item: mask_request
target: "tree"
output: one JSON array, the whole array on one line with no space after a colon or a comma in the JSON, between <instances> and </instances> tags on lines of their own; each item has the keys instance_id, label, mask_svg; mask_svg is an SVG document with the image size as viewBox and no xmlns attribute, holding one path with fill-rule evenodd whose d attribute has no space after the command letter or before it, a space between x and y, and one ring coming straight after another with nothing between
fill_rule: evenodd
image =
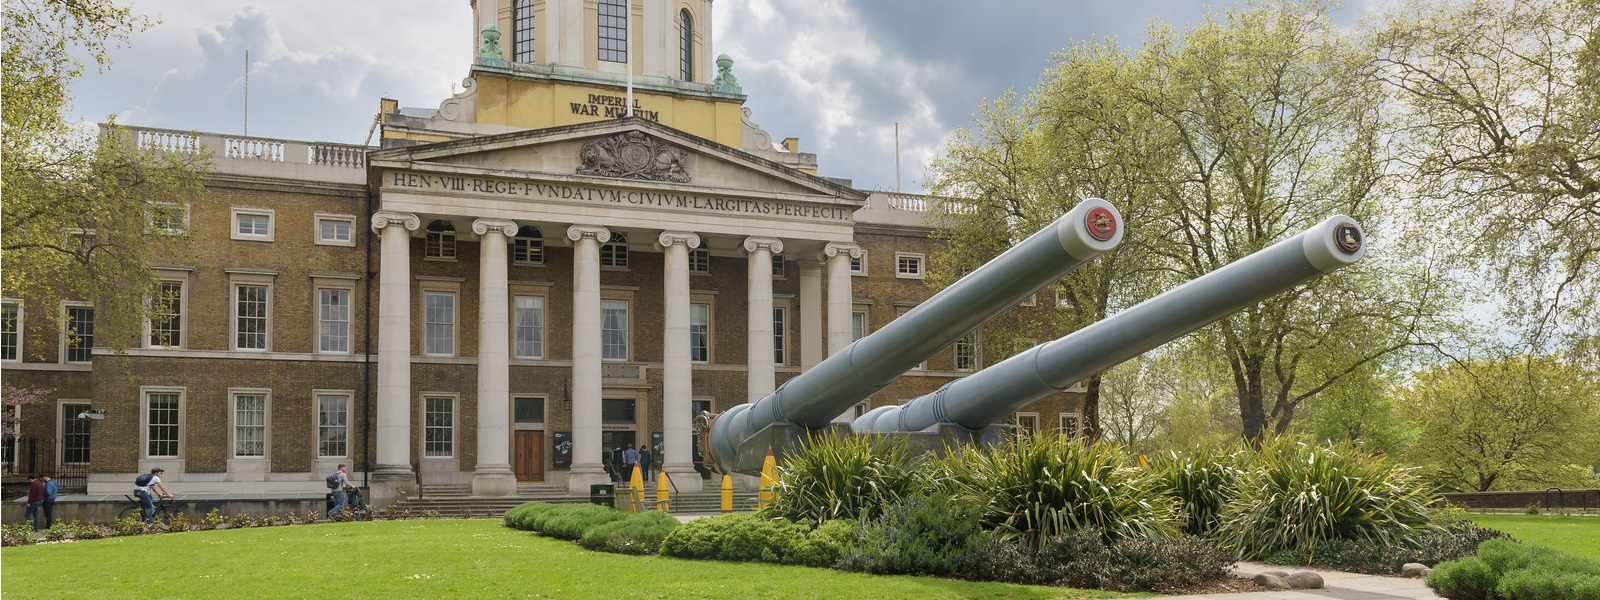
<instances>
[{"instance_id":1,"label":"tree","mask_svg":"<svg viewBox=\"0 0 1600 600\"><path fill-rule=\"evenodd\" d=\"M1055 319L1064 327L1081 327L1179 282L1204 275L1338 213L1350 214L1376 232L1383 227L1379 114L1373 101L1377 84L1361 71L1369 58L1343 41L1328 20L1326 3L1249 5L1220 22L1214 17L1180 35L1167 26L1153 28L1144 49L1135 53L1108 42L1076 45L1058 57L1036 92L1019 105L1011 95L986 107L975 130L959 132L932 167L934 194L956 198L941 230L951 242L948 263L933 263L957 275L1055 216L1077 198L1098 194L1123 207L1128 235L1120 248L1062 281ZM1284 433L1308 399L1400 351L1424 342L1453 298L1439 290L1439 272L1423 253L1367 261L1274 297L1202 331L1200 340L1217 351L1197 354L1199 360L1220 360L1230 373L1245 437L1256 441L1269 429ZM1090 405L1096 403L1100 377L1088 380ZM1011 327L1003 318L984 332Z\"/></svg>"},{"instance_id":2,"label":"tree","mask_svg":"<svg viewBox=\"0 0 1600 600\"><path fill-rule=\"evenodd\" d=\"M1449 234L1437 236L1440 243L1453 243L1464 269L1484 269L1504 293L1510 313L1529 322L1530 340L1536 344L1552 341L1592 345L1596 340L1596 298L1600 296L1600 16L1600 3L1595 0L1469 0L1461 2L1410 0L1390 10L1371 32L1376 51L1374 72L1397 99L1396 158L1418 215L1439 220Z\"/></svg>"},{"instance_id":3,"label":"tree","mask_svg":"<svg viewBox=\"0 0 1600 600\"><path fill-rule=\"evenodd\" d=\"M19 294L38 306L55 307L68 300L94 302L98 344L120 349L141 329L156 281L151 269L152 261L180 259L188 239L184 233L147 235L147 210L169 206L180 208L201 199L209 160L204 152L165 152L142 147L114 122L98 135L86 133L70 120L69 83L84 74L85 66L74 54L86 54L101 70L109 66L108 48L124 42L131 33L147 29L153 22L111 2L78 0L8 1L4 15L3 134L0 185L4 190L3 221L5 229L0 249L5 266L2 284L8 295ZM59 321L63 316L46 309L37 313Z\"/></svg>"},{"instance_id":4,"label":"tree","mask_svg":"<svg viewBox=\"0 0 1600 600\"><path fill-rule=\"evenodd\" d=\"M1600 379L1559 356L1515 355L1497 359L1469 361L1428 368L1416 374L1415 381L1395 394L1401 413L1419 433L1407 458L1427 466L1436 483L1448 489L1478 491L1536 488L1572 483L1572 465L1592 465L1600 440Z\"/></svg>"},{"instance_id":5,"label":"tree","mask_svg":"<svg viewBox=\"0 0 1600 600\"><path fill-rule=\"evenodd\" d=\"M1327 3L1315 2L1250 4L1219 21L1213 16L1180 36L1169 27L1156 27L1139 58L1146 72L1130 94L1155 115L1175 150L1157 189L1171 233L1158 248L1168 266L1185 279L1195 278L1259 250L1333 214L1343 213L1366 223L1369 232L1382 230L1380 132L1375 83L1361 71L1367 57L1349 46L1329 21ZM1371 363L1423 342L1449 297L1417 292L1438 285L1436 270L1403 267L1371 259L1265 300L1204 330L1202 339L1217 349L1231 374L1245 437L1255 442L1269 430L1284 433L1307 400Z\"/></svg>"},{"instance_id":6,"label":"tree","mask_svg":"<svg viewBox=\"0 0 1600 600\"><path fill-rule=\"evenodd\" d=\"M1102 432L1106 438L1138 448L1144 448L1150 439L1169 428L1166 411L1170 399L1175 396L1179 374L1172 360L1163 358L1159 353L1150 353L1111 368L1102 374L1100 394Z\"/></svg>"},{"instance_id":7,"label":"tree","mask_svg":"<svg viewBox=\"0 0 1600 600\"><path fill-rule=\"evenodd\" d=\"M936 205L941 226L935 235L947 241L945 250L933 258L931 272L935 285L947 285L1058 218L1087 197L1110 200L1122 213L1124 237L1119 247L1078 268L1036 298L1037 306L1010 311L983 328L981 338L986 356L1006 357L1023 348L1025 341L1042 342L1105 318L1109 313L1150 296L1161 273L1145 258L1154 229L1129 227L1128 223L1152 221L1144 188L1152 185L1145 165L1161 157L1138 152L1153 145L1140 137L1152 128L1138 124L1151 118L1139 105L1117 101L1131 74L1128 57L1112 42L1078 44L1057 55L1041 82L1045 90L1019 103L1013 91L984 106L975 128L958 130L931 167L931 195L949 199ZM1098 373L1085 380L1084 428L1088 436L1099 437L1102 427L1099 413L1102 379Z\"/></svg>"},{"instance_id":8,"label":"tree","mask_svg":"<svg viewBox=\"0 0 1600 600\"><path fill-rule=\"evenodd\" d=\"M41 402L49 398L54 390L28 387L17 387L7 384L0 387L0 413L0 439L9 439L17 437L19 433L19 415L22 407L27 406Z\"/></svg>"}]
</instances>

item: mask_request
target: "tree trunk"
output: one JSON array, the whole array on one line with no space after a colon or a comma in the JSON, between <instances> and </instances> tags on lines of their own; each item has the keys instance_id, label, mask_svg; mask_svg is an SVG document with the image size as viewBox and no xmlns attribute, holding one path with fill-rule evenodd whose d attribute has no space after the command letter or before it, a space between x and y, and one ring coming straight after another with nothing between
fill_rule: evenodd
<instances>
[{"instance_id":1,"label":"tree trunk","mask_svg":"<svg viewBox=\"0 0 1600 600\"><path fill-rule=\"evenodd\" d=\"M1098 413L1101 385L1101 376L1097 374L1087 379L1085 396L1082 417L1082 423L1083 435L1089 439L1097 441L1102 438L1102 430Z\"/></svg>"}]
</instances>

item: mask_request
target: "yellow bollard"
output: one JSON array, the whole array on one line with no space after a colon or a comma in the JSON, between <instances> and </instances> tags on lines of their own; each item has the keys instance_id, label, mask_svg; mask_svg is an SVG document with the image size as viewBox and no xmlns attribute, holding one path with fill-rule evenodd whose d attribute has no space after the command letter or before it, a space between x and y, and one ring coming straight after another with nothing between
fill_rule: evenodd
<instances>
[{"instance_id":1,"label":"yellow bollard","mask_svg":"<svg viewBox=\"0 0 1600 600\"><path fill-rule=\"evenodd\" d=\"M760 485L758 495L758 509L765 509L774 499L777 477L775 469L775 457L770 448L764 460L760 478Z\"/></svg>"},{"instance_id":2,"label":"yellow bollard","mask_svg":"<svg viewBox=\"0 0 1600 600\"><path fill-rule=\"evenodd\" d=\"M664 512L670 511L670 495L666 472L664 471L659 474L657 481L657 488L656 501L657 509Z\"/></svg>"},{"instance_id":3,"label":"yellow bollard","mask_svg":"<svg viewBox=\"0 0 1600 600\"><path fill-rule=\"evenodd\" d=\"M725 474L722 479L721 486L721 511L727 513L733 511L733 487L731 477Z\"/></svg>"},{"instance_id":4,"label":"yellow bollard","mask_svg":"<svg viewBox=\"0 0 1600 600\"><path fill-rule=\"evenodd\" d=\"M643 504L643 482L640 469L636 467L632 469L630 481L630 512L641 512Z\"/></svg>"}]
</instances>

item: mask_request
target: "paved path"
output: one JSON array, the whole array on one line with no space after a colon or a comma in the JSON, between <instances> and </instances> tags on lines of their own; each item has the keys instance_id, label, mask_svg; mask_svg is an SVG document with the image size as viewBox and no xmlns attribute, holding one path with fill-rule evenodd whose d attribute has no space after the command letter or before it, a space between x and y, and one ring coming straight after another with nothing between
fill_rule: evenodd
<instances>
[{"instance_id":1,"label":"paved path","mask_svg":"<svg viewBox=\"0 0 1600 600\"><path fill-rule=\"evenodd\" d=\"M1342 600L1437 600L1442 598L1426 587L1421 579L1411 579L1279 566L1245 562L1236 564L1235 575L1246 579L1265 571L1315 571L1324 578L1325 589L1208 594L1177 596L1169 596L1162 600L1281 600L1337 599Z\"/></svg>"}]
</instances>

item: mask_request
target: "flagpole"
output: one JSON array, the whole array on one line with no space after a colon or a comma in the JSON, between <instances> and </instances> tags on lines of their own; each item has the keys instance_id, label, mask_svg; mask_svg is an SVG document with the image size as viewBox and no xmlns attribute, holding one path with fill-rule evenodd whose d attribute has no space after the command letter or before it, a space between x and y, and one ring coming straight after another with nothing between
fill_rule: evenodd
<instances>
[{"instance_id":1,"label":"flagpole","mask_svg":"<svg viewBox=\"0 0 1600 600\"><path fill-rule=\"evenodd\" d=\"M634 52L634 47L632 35L632 2L629 3L625 13L625 28L626 83L626 96L625 117L632 117L634 100L633 95L633 71L632 60Z\"/></svg>"}]
</instances>

